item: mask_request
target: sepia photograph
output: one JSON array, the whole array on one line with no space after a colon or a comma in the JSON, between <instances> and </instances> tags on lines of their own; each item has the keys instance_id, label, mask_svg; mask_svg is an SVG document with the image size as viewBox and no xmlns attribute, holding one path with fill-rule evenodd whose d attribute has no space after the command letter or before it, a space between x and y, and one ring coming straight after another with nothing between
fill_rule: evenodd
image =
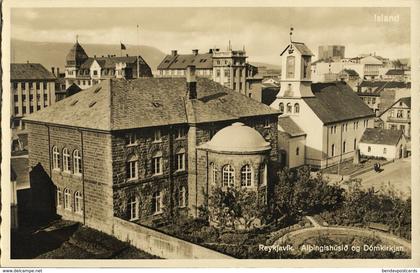
<instances>
[{"instance_id":1,"label":"sepia photograph","mask_svg":"<svg viewBox=\"0 0 420 273\"><path fill-rule=\"evenodd\" d=\"M15 6L9 0L2 35L3 92L2 97L2 264L30 261L48 262L71 261L65 265L80 265L89 260L116 260L149 262L149 266L158 266L166 260L198 260L223 261L225 267L233 264L236 259L282 261L283 265L294 261L375 261L381 266L380 260L411 261L419 255L414 250L413 218L418 209L412 207L412 198L418 197L418 185L413 186L412 163L418 153L418 128L410 121L419 117L418 109L411 106L414 86L418 61L413 59L412 38L414 9L411 1L391 6L330 6L228 5L212 6L186 5L105 5L60 1L51 5L41 1ZM183 262L185 268L195 263Z\"/></svg>"}]
</instances>

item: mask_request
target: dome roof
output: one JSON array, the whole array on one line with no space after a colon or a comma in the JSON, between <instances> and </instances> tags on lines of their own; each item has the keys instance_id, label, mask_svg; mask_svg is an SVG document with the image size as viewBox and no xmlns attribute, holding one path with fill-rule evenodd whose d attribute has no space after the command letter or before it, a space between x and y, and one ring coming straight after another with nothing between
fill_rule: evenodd
<instances>
[{"instance_id":1,"label":"dome roof","mask_svg":"<svg viewBox=\"0 0 420 273\"><path fill-rule=\"evenodd\" d=\"M76 42L72 48L70 50L66 57L66 62L69 64L74 64L79 65L82 63L87 59L88 59L88 56L81 45L77 42Z\"/></svg>"},{"instance_id":2,"label":"dome roof","mask_svg":"<svg viewBox=\"0 0 420 273\"><path fill-rule=\"evenodd\" d=\"M243 123L237 122L231 125L224 128L217 132L210 141L205 144L206 148L217 151L226 152L255 152L269 150L271 147L269 142L266 142L259 132L252 128L244 125Z\"/></svg>"}]
</instances>

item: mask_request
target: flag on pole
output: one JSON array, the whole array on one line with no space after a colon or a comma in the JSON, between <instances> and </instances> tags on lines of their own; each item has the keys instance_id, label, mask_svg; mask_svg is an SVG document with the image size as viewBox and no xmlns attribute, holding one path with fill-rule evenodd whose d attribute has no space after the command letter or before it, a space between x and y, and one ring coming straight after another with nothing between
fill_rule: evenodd
<instances>
[{"instance_id":1,"label":"flag on pole","mask_svg":"<svg viewBox=\"0 0 420 273\"><path fill-rule=\"evenodd\" d=\"M126 50L126 46L122 43L120 41L121 45L121 50Z\"/></svg>"}]
</instances>

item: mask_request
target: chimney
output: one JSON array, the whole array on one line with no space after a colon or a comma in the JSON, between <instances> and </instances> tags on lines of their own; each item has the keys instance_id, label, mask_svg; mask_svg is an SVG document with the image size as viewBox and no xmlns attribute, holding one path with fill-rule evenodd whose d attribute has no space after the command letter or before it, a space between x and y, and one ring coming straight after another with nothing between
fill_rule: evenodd
<instances>
[{"instance_id":1,"label":"chimney","mask_svg":"<svg viewBox=\"0 0 420 273\"><path fill-rule=\"evenodd\" d=\"M196 55L198 54L198 49L193 49L192 52L195 56Z\"/></svg>"},{"instance_id":2,"label":"chimney","mask_svg":"<svg viewBox=\"0 0 420 273\"><path fill-rule=\"evenodd\" d=\"M176 56L177 54L177 50L172 50L171 53L172 56Z\"/></svg>"},{"instance_id":3,"label":"chimney","mask_svg":"<svg viewBox=\"0 0 420 273\"><path fill-rule=\"evenodd\" d=\"M55 68L53 67L51 67L52 74L56 75L55 72Z\"/></svg>"},{"instance_id":4,"label":"chimney","mask_svg":"<svg viewBox=\"0 0 420 273\"><path fill-rule=\"evenodd\" d=\"M60 75L59 71L59 67L57 67L56 70L56 77L58 78Z\"/></svg>"},{"instance_id":5,"label":"chimney","mask_svg":"<svg viewBox=\"0 0 420 273\"><path fill-rule=\"evenodd\" d=\"M209 53L213 53L213 49L209 49Z\"/></svg>"},{"instance_id":6,"label":"chimney","mask_svg":"<svg viewBox=\"0 0 420 273\"><path fill-rule=\"evenodd\" d=\"M187 95L188 99L197 99L196 82L196 78L195 73L196 67L193 65L189 65L186 69L186 83Z\"/></svg>"}]
</instances>

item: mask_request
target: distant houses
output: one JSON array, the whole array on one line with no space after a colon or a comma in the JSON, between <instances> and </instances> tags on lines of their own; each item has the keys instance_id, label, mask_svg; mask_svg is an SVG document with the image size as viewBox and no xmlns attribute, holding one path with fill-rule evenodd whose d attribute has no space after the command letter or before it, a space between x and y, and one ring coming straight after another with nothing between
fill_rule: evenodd
<instances>
[{"instance_id":1,"label":"distant houses","mask_svg":"<svg viewBox=\"0 0 420 273\"><path fill-rule=\"evenodd\" d=\"M405 97L399 99L388 108L380 114L380 118L383 123L382 127L386 129L399 130L403 132L405 136L411 138L411 97Z\"/></svg>"}]
</instances>

